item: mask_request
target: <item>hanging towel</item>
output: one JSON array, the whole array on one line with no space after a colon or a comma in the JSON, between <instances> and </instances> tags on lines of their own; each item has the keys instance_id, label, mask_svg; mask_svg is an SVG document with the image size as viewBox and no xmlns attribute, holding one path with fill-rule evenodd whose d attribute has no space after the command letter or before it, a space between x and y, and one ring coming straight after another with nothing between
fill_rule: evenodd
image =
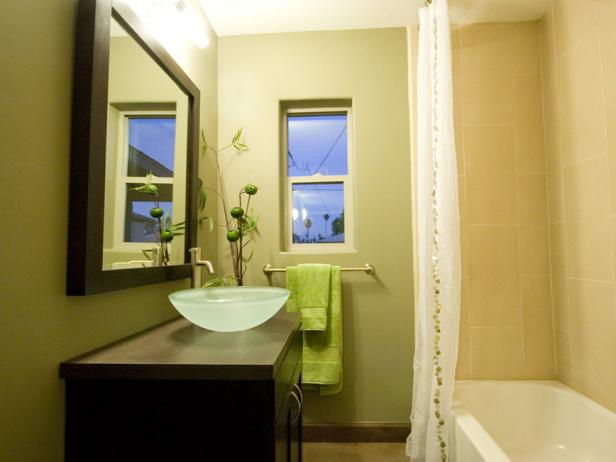
<instances>
[{"instance_id":1,"label":"hanging towel","mask_svg":"<svg viewBox=\"0 0 616 462\"><path fill-rule=\"evenodd\" d=\"M321 395L331 395L341 392L343 384L342 356L343 350L343 324L340 267L336 266L330 266L329 277L328 304L326 310L326 327L324 331L306 330L302 325L303 335L303 363L302 380L308 387L316 385ZM301 292L305 284L300 283L303 274L297 268L289 267L287 271L287 288L292 292L287 305L289 311L298 311L299 300L303 300Z\"/></svg>"},{"instance_id":2,"label":"hanging towel","mask_svg":"<svg viewBox=\"0 0 616 462\"><path fill-rule=\"evenodd\" d=\"M326 331L327 323L328 308L330 300L330 274L331 265L323 264L302 264L296 267L289 267L287 270L287 287L291 292L287 305L287 311L300 312L302 319L302 330L307 331Z\"/></svg>"}]
</instances>

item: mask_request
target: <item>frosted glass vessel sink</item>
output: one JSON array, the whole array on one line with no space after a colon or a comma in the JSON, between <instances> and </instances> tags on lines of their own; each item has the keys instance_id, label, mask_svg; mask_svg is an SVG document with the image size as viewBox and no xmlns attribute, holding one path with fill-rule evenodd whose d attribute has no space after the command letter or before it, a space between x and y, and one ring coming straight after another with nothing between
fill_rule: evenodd
<instances>
[{"instance_id":1,"label":"frosted glass vessel sink","mask_svg":"<svg viewBox=\"0 0 616 462\"><path fill-rule=\"evenodd\" d=\"M217 287L215 288L201 288L178 291L169 295L170 301L181 315L195 325L218 332L233 332L247 330L257 326L272 318L280 309L288 298L290 293L287 289L272 287Z\"/></svg>"}]
</instances>

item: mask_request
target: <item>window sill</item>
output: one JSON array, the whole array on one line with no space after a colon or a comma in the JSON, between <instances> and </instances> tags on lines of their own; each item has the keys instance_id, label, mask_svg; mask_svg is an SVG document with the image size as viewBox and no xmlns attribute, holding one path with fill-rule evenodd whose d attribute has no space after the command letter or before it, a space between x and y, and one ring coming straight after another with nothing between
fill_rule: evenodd
<instances>
[{"instance_id":1,"label":"window sill","mask_svg":"<svg viewBox=\"0 0 616 462\"><path fill-rule=\"evenodd\" d=\"M282 256L305 255L329 255L352 254L356 254L358 253L357 249L351 248L343 249L345 248L331 249L318 249L298 249L281 251L278 253Z\"/></svg>"}]
</instances>

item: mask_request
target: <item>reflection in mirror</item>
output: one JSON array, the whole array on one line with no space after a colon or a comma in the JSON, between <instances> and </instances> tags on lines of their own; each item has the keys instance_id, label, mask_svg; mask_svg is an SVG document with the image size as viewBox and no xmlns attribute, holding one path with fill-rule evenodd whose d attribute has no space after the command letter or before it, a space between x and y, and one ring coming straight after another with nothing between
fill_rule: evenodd
<instances>
[{"instance_id":1,"label":"reflection in mirror","mask_svg":"<svg viewBox=\"0 0 616 462\"><path fill-rule=\"evenodd\" d=\"M110 45L106 151L103 256L102 269L107 270L184 264L185 245L182 224L186 218L186 190L188 118L188 97L124 29L112 18Z\"/></svg>"}]
</instances>

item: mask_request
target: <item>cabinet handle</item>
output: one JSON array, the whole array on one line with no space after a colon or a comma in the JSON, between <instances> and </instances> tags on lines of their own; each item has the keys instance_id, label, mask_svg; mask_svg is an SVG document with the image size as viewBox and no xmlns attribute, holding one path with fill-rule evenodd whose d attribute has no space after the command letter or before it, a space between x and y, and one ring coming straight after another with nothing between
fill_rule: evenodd
<instances>
[{"instance_id":1,"label":"cabinet handle","mask_svg":"<svg viewBox=\"0 0 616 462\"><path fill-rule=\"evenodd\" d=\"M294 391L290 391L289 394L292 395L296 402L298 406L297 414L296 415L292 422L294 424L298 421L301 415L302 406L302 402L298 396Z\"/></svg>"},{"instance_id":2,"label":"cabinet handle","mask_svg":"<svg viewBox=\"0 0 616 462\"><path fill-rule=\"evenodd\" d=\"M300 401L300 405L303 405L303 393L301 387L297 384L299 383L295 383L293 386L293 387L299 394Z\"/></svg>"}]
</instances>

